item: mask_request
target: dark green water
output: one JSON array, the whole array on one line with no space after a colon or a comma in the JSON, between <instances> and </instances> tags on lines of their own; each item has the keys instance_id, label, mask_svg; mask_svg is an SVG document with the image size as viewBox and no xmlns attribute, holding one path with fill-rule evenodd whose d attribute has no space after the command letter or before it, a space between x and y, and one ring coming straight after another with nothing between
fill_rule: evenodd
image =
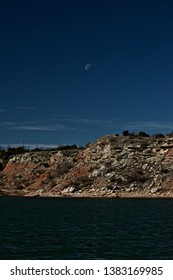
<instances>
[{"instance_id":1,"label":"dark green water","mask_svg":"<svg viewBox=\"0 0 173 280\"><path fill-rule=\"evenodd\" d=\"M4 197L0 197L0 259L173 259L173 200L169 199L86 199L40 198Z\"/></svg>"}]
</instances>

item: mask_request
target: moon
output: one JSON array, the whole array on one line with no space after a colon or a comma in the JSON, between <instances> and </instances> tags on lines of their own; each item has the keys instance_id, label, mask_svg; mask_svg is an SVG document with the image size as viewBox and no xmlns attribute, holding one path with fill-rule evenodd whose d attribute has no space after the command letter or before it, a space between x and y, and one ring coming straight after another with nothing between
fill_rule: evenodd
<instances>
[{"instance_id":1,"label":"moon","mask_svg":"<svg viewBox=\"0 0 173 280\"><path fill-rule=\"evenodd\" d=\"M88 71L90 70L92 65L89 63L85 65L85 70Z\"/></svg>"}]
</instances>

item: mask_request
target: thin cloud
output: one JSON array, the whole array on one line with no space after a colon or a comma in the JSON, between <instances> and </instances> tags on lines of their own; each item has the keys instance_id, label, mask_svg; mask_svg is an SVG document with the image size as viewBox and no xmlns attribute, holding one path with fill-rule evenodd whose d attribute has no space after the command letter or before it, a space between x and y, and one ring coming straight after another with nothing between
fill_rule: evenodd
<instances>
[{"instance_id":1,"label":"thin cloud","mask_svg":"<svg viewBox=\"0 0 173 280\"><path fill-rule=\"evenodd\" d=\"M0 113L6 112L7 110L3 108L0 108Z\"/></svg>"},{"instance_id":2,"label":"thin cloud","mask_svg":"<svg viewBox=\"0 0 173 280\"><path fill-rule=\"evenodd\" d=\"M58 121L64 123L68 123L68 125L72 125L80 127L81 125L83 128L90 127L101 127L109 129L125 129L140 130L144 129L151 130L173 130L173 122L153 121L154 120L149 121L137 120L134 121L130 120L117 118L101 119L78 118L61 118L59 119L53 119L53 121Z\"/></svg>"},{"instance_id":3,"label":"thin cloud","mask_svg":"<svg viewBox=\"0 0 173 280\"><path fill-rule=\"evenodd\" d=\"M74 128L65 126L61 124L50 124L34 123L24 123L22 124L18 124L12 127L11 128L11 129L16 130L22 130L39 131L64 131L75 130Z\"/></svg>"},{"instance_id":4,"label":"thin cloud","mask_svg":"<svg viewBox=\"0 0 173 280\"><path fill-rule=\"evenodd\" d=\"M22 113L31 111L35 111L39 109L36 107L26 107L18 106L20 107L16 107L15 110L18 112Z\"/></svg>"},{"instance_id":5,"label":"thin cloud","mask_svg":"<svg viewBox=\"0 0 173 280\"><path fill-rule=\"evenodd\" d=\"M19 125L12 128L15 130L29 130L44 131L50 131L55 130L50 126L45 126L39 125L35 126L23 125Z\"/></svg>"},{"instance_id":6,"label":"thin cloud","mask_svg":"<svg viewBox=\"0 0 173 280\"><path fill-rule=\"evenodd\" d=\"M0 122L0 126L5 128L9 130L15 130L38 131L87 131L95 129L103 129L109 130L117 132L127 129L127 130L136 131L146 130L154 133L156 131L162 132L163 131L168 131L168 132L173 130L173 122L153 121L154 120L149 121L137 120L129 120L116 118L102 119L78 118L61 118L59 119L53 119L49 121L33 122L27 122L19 123L7 121L5 122Z\"/></svg>"},{"instance_id":7,"label":"thin cloud","mask_svg":"<svg viewBox=\"0 0 173 280\"><path fill-rule=\"evenodd\" d=\"M79 118L61 118L59 119L53 119L53 121L57 121L61 122L77 124L82 125L92 125L105 126L113 122L111 121L113 120L107 120L95 119Z\"/></svg>"},{"instance_id":8,"label":"thin cloud","mask_svg":"<svg viewBox=\"0 0 173 280\"><path fill-rule=\"evenodd\" d=\"M0 122L0 126L8 127L13 126L17 124L16 122L4 121L2 122Z\"/></svg>"},{"instance_id":9,"label":"thin cloud","mask_svg":"<svg viewBox=\"0 0 173 280\"><path fill-rule=\"evenodd\" d=\"M76 128L61 123L49 121L43 121L45 120L38 122L33 121L29 122L18 122L6 121L0 122L0 126L5 129L10 130L18 130L42 131L65 131L76 130Z\"/></svg>"},{"instance_id":10,"label":"thin cloud","mask_svg":"<svg viewBox=\"0 0 173 280\"><path fill-rule=\"evenodd\" d=\"M168 130L173 129L173 123L169 122L155 121L135 121L127 123L127 126L132 129L134 128L139 129L147 129L151 130L158 129L163 130L161 129Z\"/></svg>"}]
</instances>

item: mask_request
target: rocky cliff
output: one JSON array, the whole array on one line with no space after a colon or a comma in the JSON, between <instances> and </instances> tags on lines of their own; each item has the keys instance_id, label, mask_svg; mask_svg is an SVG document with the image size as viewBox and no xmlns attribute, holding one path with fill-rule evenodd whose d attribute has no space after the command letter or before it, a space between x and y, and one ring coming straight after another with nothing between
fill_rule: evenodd
<instances>
[{"instance_id":1,"label":"rocky cliff","mask_svg":"<svg viewBox=\"0 0 173 280\"><path fill-rule=\"evenodd\" d=\"M10 158L0 173L0 195L6 195L37 196L60 196L81 197L86 196L93 197L144 197L173 197L173 138L169 137L158 138L154 137L124 136L109 135L101 138L82 149L77 148L71 149L47 151L31 151L20 155L16 155Z\"/></svg>"}]
</instances>

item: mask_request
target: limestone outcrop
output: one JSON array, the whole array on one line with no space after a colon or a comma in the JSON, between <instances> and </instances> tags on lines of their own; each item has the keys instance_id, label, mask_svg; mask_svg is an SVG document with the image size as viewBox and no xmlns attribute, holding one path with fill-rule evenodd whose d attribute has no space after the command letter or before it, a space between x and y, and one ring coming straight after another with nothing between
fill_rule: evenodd
<instances>
[{"instance_id":1,"label":"limestone outcrop","mask_svg":"<svg viewBox=\"0 0 173 280\"><path fill-rule=\"evenodd\" d=\"M80 148L46 151L32 151L11 157L6 164L2 163L3 169L0 173L0 195L42 196L84 197L173 197L173 138L165 136L160 138L152 137L126 136L107 135L101 138L84 148Z\"/></svg>"}]
</instances>

